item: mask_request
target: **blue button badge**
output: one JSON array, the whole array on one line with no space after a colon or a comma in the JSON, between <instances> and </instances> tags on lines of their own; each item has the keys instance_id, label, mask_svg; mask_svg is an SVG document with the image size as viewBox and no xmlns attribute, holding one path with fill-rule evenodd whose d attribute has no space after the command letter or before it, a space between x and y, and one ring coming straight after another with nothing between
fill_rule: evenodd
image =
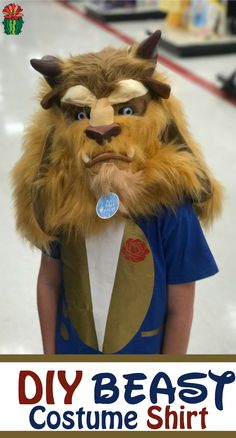
<instances>
[{"instance_id":1,"label":"blue button badge","mask_svg":"<svg viewBox=\"0 0 236 438\"><path fill-rule=\"evenodd\" d=\"M100 197L97 203L96 208L96 212L99 217L103 219L108 219L114 216L118 210L119 208L119 198L117 194L111 192L107 194Z\"/></svg>"}]
</instances>

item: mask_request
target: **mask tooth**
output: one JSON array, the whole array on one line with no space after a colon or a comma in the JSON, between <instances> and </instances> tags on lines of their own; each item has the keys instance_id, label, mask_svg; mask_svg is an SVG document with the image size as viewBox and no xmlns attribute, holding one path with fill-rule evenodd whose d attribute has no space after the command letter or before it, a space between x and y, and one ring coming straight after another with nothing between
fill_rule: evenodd
<instances>
[{"instance_id":1,"label":"mask tooth","mask_svg":"<svg viewBox=\"0 0 236 438\"><path fill-rule=\"evenodd\" d=\"M91 162L91 160L88 155L84 152L82 152L82 159L84 163L88 163L90 160Z\"/></svg>"},{"instance_id":2,"label":"mask tooth","mask_svg":"<svg viewBox=\"0 0 236 438\"><path fill-rule=\"evenodd\" d=\"M133 158L134 156L134 149L135 148L131 147L128 153L127 152L127 156L130 158Z\"/></svg>"}]
</instances>

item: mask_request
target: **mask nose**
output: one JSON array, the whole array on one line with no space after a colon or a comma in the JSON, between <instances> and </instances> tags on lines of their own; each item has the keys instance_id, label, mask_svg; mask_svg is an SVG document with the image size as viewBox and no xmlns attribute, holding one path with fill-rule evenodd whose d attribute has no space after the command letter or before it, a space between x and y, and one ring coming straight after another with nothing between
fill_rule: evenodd
<instances>
[{"instance_id":1,"label":"mask nose","mask_svg":"<svg viewBox=\"0 0 236 438\"><path fill-rule=\"evenodd\" d=\"M109 140L114 136L118 136L121 131L121 126L116 123L112 123L112 124L100 126L88 126L85 131L87 137L94 139L98 144L102 145L102 144L104 140Z\"/></svg>"},{"instance_id":2,"label":"mask nose","mask_svg":"<svg viewBox=\"0 0 236 438\"><path fill-rule=\"evenodd\" d=\"M117 136L121 131L121 126L114 122L114 109L107 98L101 98L96 100L95 104L91 107L90 120L90 124L85 131L87 137L94 139L98 144L102 145L104 140L110 140L112 136Z\"/></svg>"}]
</instances>

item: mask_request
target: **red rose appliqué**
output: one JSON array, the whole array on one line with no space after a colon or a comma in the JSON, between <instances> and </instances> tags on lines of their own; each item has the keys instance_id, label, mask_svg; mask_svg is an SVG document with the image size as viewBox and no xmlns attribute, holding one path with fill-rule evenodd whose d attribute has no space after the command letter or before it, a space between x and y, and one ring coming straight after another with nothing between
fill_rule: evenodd
<instances>
[{"instance_id":1,"label":"red rose appliqu\u00e9","mask_svg":"<svg viewBox=\"0 0 236 438\"><path fill-rule=\"evenodd\" d=\"M130 261L137 262L144 261L144 260L149 253L150 252L144 242L143 242L139 239L133 239L129 238L121 249L121 251L125 258Z\"/></svg>"}]
</instances>

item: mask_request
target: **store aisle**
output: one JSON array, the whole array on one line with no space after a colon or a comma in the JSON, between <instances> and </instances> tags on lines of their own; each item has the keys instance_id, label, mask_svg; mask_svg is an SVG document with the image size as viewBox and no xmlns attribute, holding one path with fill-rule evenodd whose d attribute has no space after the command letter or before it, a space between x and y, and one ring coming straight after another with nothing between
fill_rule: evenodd
<instances>
[{"instance_id":1,"label":"store aisle","mask_svg":"<svg viewBox=\"0 0 236 438\"><path fill-rule=\"evenodd\" d=\"M32 113L39 105L35 98L38 79L39 75L30 67L29 60L48 54L57 54L65 57L72 54L98 50L107 45L119 47L125 44L116 36L55 2L21 1L24 12L24 26L21 36L7 36L0 32L0 128L1 132L0 149L0 208L1 213L0 246L0 354L41 353L42 351L36 304L36 282L40 256L39 251L30 249L16 233L15 228L11 195L9 172L20 155L20 147L23 130ZM225 205L222 217L207 234L207 237L220 269L220 273L216 276L200 282L197 288L195 314L189 353L230 354L236 353L236 341L235 254L235 232L236 198L235 190L236 156L235 142L236 132L235 115L236 107L174 72L168 72L173 92L182 100L191 130L196 138L203 147L208 163L217 177L225 186ZM165 56L214 83L217 72L227 73L235 67L235 56L231 55L209 58L177 59L165 52ZM155 30L155 22L152 20L147 22L117 23L111 25L136 40L144 39L146 29ZM162 66L158 66L162 70L167 70Z\"/></svg>"}]
</instances>

